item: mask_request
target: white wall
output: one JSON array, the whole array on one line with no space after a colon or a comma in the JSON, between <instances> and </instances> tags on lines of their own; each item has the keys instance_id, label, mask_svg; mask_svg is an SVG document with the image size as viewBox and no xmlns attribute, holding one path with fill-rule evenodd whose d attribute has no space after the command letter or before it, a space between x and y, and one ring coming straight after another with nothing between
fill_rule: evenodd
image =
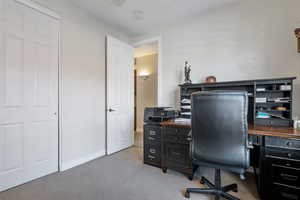
<instances>
[{"instance_id":1,"label":"white wall","mask_svg":"<svg viewBox=\"0 0 300 200\"><path fill-rule=\"evenodd\" d=\"M153 55L149 55L136 58L136 65L135 67L137 71L137 131L141 132L143 129L144 111L145 107L153 107L157 106L157 61L158 55L156 54L151 54ZM149 77L145 80L144 80L138 75L142 72L146 72L149 73Z\"/></svg>"},{"instance_id":2,"label":"white wall","mask_svg":"<svg viewBox=\"0 0 300 200\"><path fill-rule=\"evenodd\" d=\"M66 169L103 155L105 154L105 38L106 34L110 34L125 40L129 40L126 36L110 28L97 20L88 13L77 7L67 0L38 0L39 3L57 12L62 16L61 37L62 87L62 131L62 168Z\"/></svg>"},{"instance_id":3,"label":"white wall","mask_svg":"<svg viewBox=\"0 0 300 200\"><path fill-rule=\"evenodd\" d=\"M296 111L294 115L300 116L300 56L296 48L297 42L294 34L294 30L297 26L300 27L300 0L243 0L229 5L205 12L191 20L186 20L178 25L160 30L138 37L132 38L134 42L158 35L162 35L162 76L160 77L162 82L162 97L161 101L165 106L170 106L178 105L179 99L179 91L178 84L183 81L183 69L184 61L189 61L192 65L192 78L193 82L202 82L207 75L215 75L219 81L266 78L294 76L298 77L295 87L295 102L294 104Z\"/></svg>"}]
</instances>

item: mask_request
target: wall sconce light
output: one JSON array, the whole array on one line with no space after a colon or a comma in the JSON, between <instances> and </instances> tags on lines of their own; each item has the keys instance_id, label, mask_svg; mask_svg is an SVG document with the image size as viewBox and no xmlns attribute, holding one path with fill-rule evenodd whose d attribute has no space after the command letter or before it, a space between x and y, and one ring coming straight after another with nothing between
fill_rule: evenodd
<instances>
[{"instance_id":1,"label":"wall sconce light","mask_svg":"<svg viewBox=\"0 0 300 200\"><path fill-rule=\"evenodd\" d=\"M298 40L298 51L300 54L300 28L296 28L295 30L295 34Z\"/></svg>"},{"instance_id":2,"label":"wall sconce light","mask_svg":"<svg viewBox=\"0 0 300 200\"><path fill-rule=\"evenodd\" d=\"M147 80L149 77L149 73L144 71L139 74L139 75L142 79L143 80Z\"/></svg>"}]
</instances>

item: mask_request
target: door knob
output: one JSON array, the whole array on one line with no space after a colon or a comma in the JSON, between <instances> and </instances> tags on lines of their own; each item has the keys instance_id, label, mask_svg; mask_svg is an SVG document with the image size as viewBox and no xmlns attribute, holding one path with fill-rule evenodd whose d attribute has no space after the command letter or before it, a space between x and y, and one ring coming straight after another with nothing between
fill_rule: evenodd
<instances>
[{"instance_id":1,"label":"door knob","mask_svg":"<svg viewBox=\"0 0 300 200\"><path fill-rule=\"evenodd\" d=\"M115 110L114 110L110 108L109 109L108 111L111 112L117 111Z\"/></svg>"}]
</instances>

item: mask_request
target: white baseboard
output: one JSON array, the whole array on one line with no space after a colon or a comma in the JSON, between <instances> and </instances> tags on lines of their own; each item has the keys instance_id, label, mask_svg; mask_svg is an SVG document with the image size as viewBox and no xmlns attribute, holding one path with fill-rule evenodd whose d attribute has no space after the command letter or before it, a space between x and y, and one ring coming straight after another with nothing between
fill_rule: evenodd
<instances>
[{"instance_id":1,"label":"white baseboard","mask_svg":"<svg viewBox=\"0 0 300 200\"><path fill-rule=\"evenodd\" d=\"M90 161L94 160L103 156L105 156L106 153L105 150L103 150L98 152L97 152L83 157L78 159L72 160L73 161L62 162L62 166L60 167L60 171L65 171L72 168L86 163Z\"/></svg>"}]
</instances>

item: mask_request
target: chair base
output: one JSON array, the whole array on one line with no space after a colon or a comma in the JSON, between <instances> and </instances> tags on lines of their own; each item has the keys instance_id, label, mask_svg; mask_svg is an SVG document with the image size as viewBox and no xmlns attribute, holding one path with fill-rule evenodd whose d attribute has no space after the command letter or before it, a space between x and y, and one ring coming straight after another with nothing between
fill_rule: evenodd
<instances>
[{"instance_id":1,"label":"chair base","mask_svg":"<svg viewBox=\"0 0 300 200\"><path fill-rule=\"evenodd\" d=\"M216 169L215 180L215 184L213 184L208 180L204 177L201 178L200 183L208 186L208 189L192 188L187 188L185 194L183 195L187 198L190 198L190 193L199 193L204 194L215 195L215 200L219 200L221 196L222 197L229 200L241 200L227 193L228 191L238 192L238 188L237 184L232 184L227 186L221 187L220 169Z\"/></svg>"}]
</instances>

